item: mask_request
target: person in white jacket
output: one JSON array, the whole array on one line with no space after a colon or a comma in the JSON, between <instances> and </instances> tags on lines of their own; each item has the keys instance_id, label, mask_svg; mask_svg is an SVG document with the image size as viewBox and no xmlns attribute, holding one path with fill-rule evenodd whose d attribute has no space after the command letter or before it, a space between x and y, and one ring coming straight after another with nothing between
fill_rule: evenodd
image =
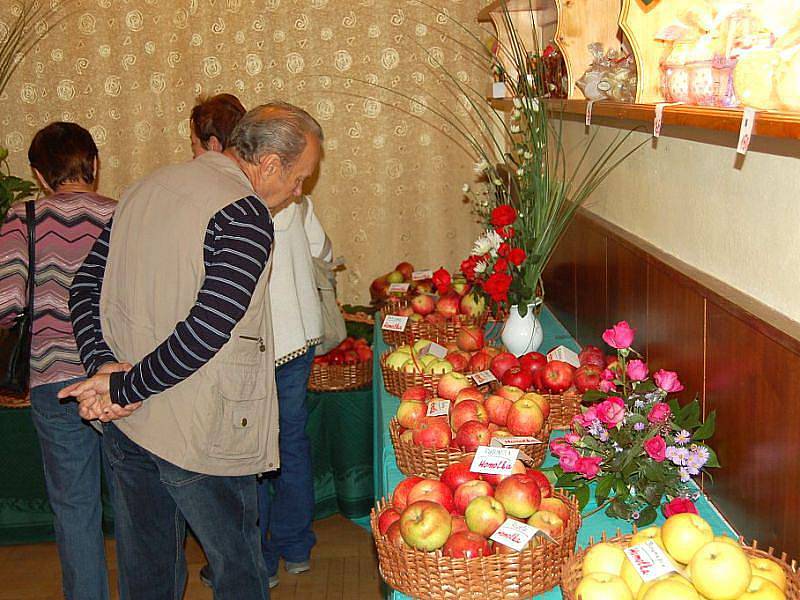
<instances>
[{"instance_id":1,"label":"person in white jacket","mask_svg":"<svg viewBox=\"0 0 800 600\"><path fill-rule=\"evenodd\" d=\"M330 262L333 256L331 243L315 213L309 196L302 196L273 216L275 236L272 270L269 286L273 320L279 412L280 470L262 477L259 483L259 520L262 533L262 552L270 578L270 587L277 585L279 560L284 559L287 572L298 574L310 570L310 553L316 541L311 525L315 506L310 446L306 431L308 415L306 401L307 385L315 350L323 335L322 311L314 276L313 257ZM238 99L228 93L200 101L194 108L191 117L192 149L195 157L207 151L223 151L237 120L246 112ZM207 564L200 572L201 580L211 585Z\"/></svg>"}]
</instances>

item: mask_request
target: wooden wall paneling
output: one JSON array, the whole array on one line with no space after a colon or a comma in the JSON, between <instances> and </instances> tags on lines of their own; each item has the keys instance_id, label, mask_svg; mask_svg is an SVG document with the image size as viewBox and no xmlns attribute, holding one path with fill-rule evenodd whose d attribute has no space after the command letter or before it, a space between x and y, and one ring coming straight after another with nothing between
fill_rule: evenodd
<instances>
[{"instance_id":1,"label":"wooden wall paneling","mask_svg":"<svg viewBox=\"0 0 800 600\"><path fill-rule=\"evenodd\" d=\"M585 218L579 217L575 219L575 229L572 233L575 237L576 316L577 317L576 338L581 345L593 344L603 347L601 335L609 324L607 306L606 273L606 235L593 226Z\"/></svg>"},{"instance_id":2,"label":"wooden wall paneling","mask_svg":"<svg viewBox=\"0 0 800 600\"><path fill-rule=\"evenodd\" d=\"M709 442L717 451L722 468L712 471L713 481L706 481L706 487L716 504L744 536L758 539L763 546L773 546L795 558L800 557L800 521L796 518L800 503L800 406L800 378L800 355L793 353L742 319L709 301L707 336L707 404L709 410L716 410L717 424L715 437Z\"/></svg>"},{"instance_id":3,"label":"wooden wall paneling","mask_svg":"<svg viewBox=\"0 0 800 600\"><path fill-rule=\"evenodd\" d=\"M678 395L680 400L687 401L699 396L702 403L704 397L705 299L703 295L684 281L684 277L672 269L649 260L647 302L648 306L647 321L647 342L646 356L651 373L661 368L677 372L685 390Z\"/></svg>"},{"instance_id":4,"label":"wooden wall paneling","mask_svg":"<svg viewBox=\"0 0 800 600\"><path fill-rule=\"evenodd\" d=\"M619 242L612 235L607 238L607 277L608 325L624 320L637 329L634 347L644 353L647 347L647 284L648 273L647 258L645 254Z\"/></svg>"},{"instance_id":5,"label":"wooden wall paneling","mask_svg":"<svg viewBox=\"0 0 800 600\"><path fill-rule=\"evenodd\" d=\"M546 303L555 316L570 333L574 337L576 336L575 277L575 247L576 237L574 233L574 220L556 248L543 275Z\"/></svg>"}]
</instances>

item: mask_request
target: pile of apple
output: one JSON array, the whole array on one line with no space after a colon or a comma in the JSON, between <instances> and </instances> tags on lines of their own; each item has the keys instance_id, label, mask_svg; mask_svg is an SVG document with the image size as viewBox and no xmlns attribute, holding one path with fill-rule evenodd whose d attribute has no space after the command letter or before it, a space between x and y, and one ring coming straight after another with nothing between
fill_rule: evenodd
<instances>
[{"instance_id":1,"label":"pile of apple","mask_svg":"<svg viewBox=\"0 0 800 600\"><path fill-rule=\"evenodd\" d=\"M372 360L373 352L366 339L360 338L347 337L335 348L324 354L314 357L313 363L319 365L350 365Z\"/></svg>"},{"instance_id":2,"label":"pile of apple","mask_svg":"<svg viewBox=\"0 0 800 600\"><path fill-rule=\"evenodd\" d=\"M370 286L370 294L373 301L383 301L398 294L390 294L389 290L389 286L394 283L410 283L409 290L421 293L432 293L434 290L433 282L429 279L418 281L412 281L412 275L415 269L411 263L405 262L401 262L391 271L373 280Z\"/></svg>"},{"instance_id":3,"label":"pile of apple","mask_svg":"<svg viewBox=\"0 0 800 600\"><path fill-rule=\"evenodd\" d=\"M479 327L466 326L459 329L456 342L445 344L447 355L441 359L429 354L420 353L433 342L428 339L420 339L412 345L405 344L400 346L386 357L386 366L392 369L410 373L443 374L453 371L471 373L486 370L493 357L500 353L500 349L485 345L483 329Z\"/></svg>"},{"instance_id":4,"label":"pile of apple","mask_svg":"<svg viewBox=\"0 0 800 600\"><path fill-rule=\"evenodd\" d=\"M408 388L403 394L395 416L401 428L400 440L431 449L453 448L468 452L474 451L480 446L488 446L493 438L520 436L535 436L542 431L550 411L548 399L536 393L526 393L514 386L504 386L485 396L464 374L452 372L442 376L437 386L438 397L434 397L426 388L419 386ZM450 400L449 416L427 416L429 403L438 400Z\"/></svg>"},{"instance_id":5,"label":"pile of apple","mask_svg":"<svg viewBox=\"0 0 800 600\"><path fill-rule=\"evenodd\" d=\"M476 318L482 317L486 310L485 298L472 293L465 293L468 289L468 283L467 286L463 295L455 291L446 292L438 298L428 293L419 293L413 296L408 306L393 311L393 314L409 317L409 322L426 322L436 326L444 324L447 320L460 315Z\"/></svg>"},{"instance_id":6,"label":"pile of apple","mask_svg":"<svg viewBox=\"0 0 800 600\"><path fill-rule=\"evenodd\" d=\"M452 464L444 471L440 480L409 476L397 486L393 494L391 506L382 511L378 519L378 528L381 535L386 535L389 542L398 546L408 546L425 551L441 550L443 555L455 558L472 558L494 554L508 554L516 552L511 548L488 539L508 517L527 523L545 532L557 541L562 537L570 517L570 509L566 503L553 495L553 489L547 477L538 470L527 469L518 459L510 476L477 474L469 470L473 456L467 456L462 461ZM535 536L528 547L534 547L542 542L540 536Z\"/></svg>"},{"instance_id":7,"label":"pile of apple","mask_svg":"<svg viewBox=\"0 0 800 600\"><path fill-rule=\"evenodd\" d=\"M576 597L582 600L674 600L781 600L785 598L786 576L782 567L776 562L767 558L749 557L738 543L728 536L715 536L709 524L699 515L688 513L681 513L668 518L661 527L650 527L637 532L630 541L630 547L653 539L670 556L677 571L650 582L644 582L624 553L621 545L606 542L594 545L585 554L582 565L582 579L576 590Z\"/></svg>"}]
</instances>

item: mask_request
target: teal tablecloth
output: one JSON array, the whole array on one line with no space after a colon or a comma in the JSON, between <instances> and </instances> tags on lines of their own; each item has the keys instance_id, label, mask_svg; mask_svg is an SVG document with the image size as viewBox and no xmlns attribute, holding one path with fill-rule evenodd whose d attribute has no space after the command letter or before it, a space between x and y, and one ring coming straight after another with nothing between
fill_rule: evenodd
<instances>
[{"instance_id":1,"label":"teal tablecloth","mask_svg":"<svg viewBox=\"0 0 800 600\"><path fill-rule=\"evenodd\" d=\"M374 447L375 469L374 478L376 499L386 496L390 496L395 487L404 477L397 467L389 433L389 423L399 404L399 399L389 394L384 388L379 364L376 359L387 349L377 325L374 333L375 363L373 388L374 400ZM589 517L578 532L577 544L586 545L590 537L599 538L604 530L612 534L618 529L625 533L629 533L632 527L627 522L610 518L601 512ZM545 352L558 345L564 345L578 352L579 348L575 340L545 307L540 318L544 334L544 340L541 347ZM701 516L707 520L717 534L734 532L705 497L701 496L696 505ZM543 600L558 600L562 597L559 587L536 598ZM403 600L409 597L390 589L386 596L392 600ZM556 464L553 457L548 455L544 465ZM586 509L586 513L596 506L591 503ZM662 515L656 523L660 524L664 520Z\"/></svg>"}]
</instances>

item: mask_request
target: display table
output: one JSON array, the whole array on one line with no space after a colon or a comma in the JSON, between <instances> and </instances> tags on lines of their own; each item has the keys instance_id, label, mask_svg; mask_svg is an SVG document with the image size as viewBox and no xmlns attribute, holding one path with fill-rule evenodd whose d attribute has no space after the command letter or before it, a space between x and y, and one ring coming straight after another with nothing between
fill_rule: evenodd
<instances>
[{"instance_id":1,"label":"display table","mask_svg":"<svg viewBox=\"0 0 800 600\"><path fill-rule=\"evenodd\" d=\"M399 404L399 399L388 393L384 388L378 359L387 347L383 340L380 330L376 327L374 335L375 363L373 388L375 429L374 439L375 475L375 499L390 496L395 487L404 477L397 467L389 433L389 422L394 415ZM609 518L601 512L589 517L584 523L578 534L577 543L585 545L592 536L598 539L604 530L613 535L617 529L629 534L632 528L628 522ZM544 333L544 340L541 348L546 351L558 345L564 345L578 352L579 347L569 334L545 307L540 319ZM704 496L701 496L696 505L701 516L706 519L717 534L726 533L733 534L733 530ZM561 598L560 588L555 589L537 597L546 600L556 600ZM387 588L387 597L396 600L407 599L405 595ZM553 457L549 455L545 462L546 467L555 464ZM596 505L589 503L584 512L590 512ZM662 523L664 519L661 515L656 524ZM560 435L557 431L554 436Z\"/></svg>"}]
</instances>

